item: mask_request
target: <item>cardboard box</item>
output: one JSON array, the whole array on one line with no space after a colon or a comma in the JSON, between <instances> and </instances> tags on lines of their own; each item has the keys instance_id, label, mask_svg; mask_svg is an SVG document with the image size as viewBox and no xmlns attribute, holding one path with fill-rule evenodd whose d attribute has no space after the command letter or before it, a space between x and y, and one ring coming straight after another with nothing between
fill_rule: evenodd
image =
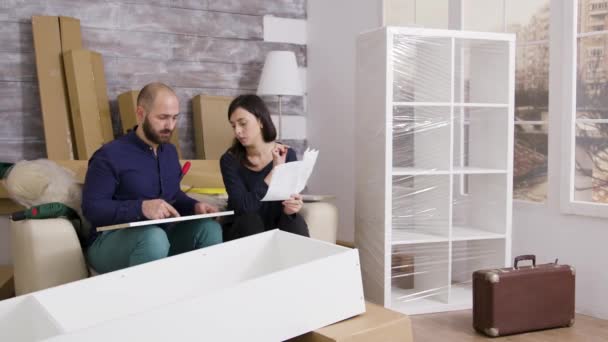
<instances>
[{"instance_id":1,"label":"cardboard box","mask_svg":"<svg viewBox=\"0 0 608 342\"><path fill-rule=\"evenodd\" d=\"M140 91L129 91L123 93L118 96L119 108L120 115L124 134L131 130L137 125L136 108L137 110L137 98ZM179 133L177 125L172 134L171 139L171 143L176 147L179 159L182 157L181 153L179 141ZM179 104L182 108L186 104Z\"/></svg>"},{"instance_id":2,"label":"cardboard box","mask_svg":"<svg viewBox=\"0 0 608 342\"><path fill-rule=\"evenodd\" d=\"M42 116L44 127L47 156L50 159L74 159L75 155L71 131L70 117L66 84L62 58L62 43L59 18L54 16L32 16L32 26L36 65ZM72 38L71 30L75 27L74 23L68 20L64 20L65 25L63 34ZM65 42L66 49L69 43Z\"/></svg>"},{"instance_id":3,"label":"cardboard box","mask_svg":"<svg viewBox=\"0 0 608 342\"><path fill-rule=\"evenodd\" d=\"M104 140L102 136L102 127L95 83L93 75L92 58L90 50L71 50L64 53L64 61L70 104L73 127L77 150L77 157L81 160L89 160L93 153L103 145Z\"/></svg>"},{"instance_id":4,"label":"cardboard box","mask_svg":"<svg viewBox=\"0 0 608 342\"><path fill-rule=\"evenodd\" d=\"M0 265L0 301L3 300L14 297L15 293L13 275L13 267L8 265Z\"/></svg>"},{"instance_id":5,"label":"cardboard box","mask_svg":"<svg viewBox=\"0 0 608 342\"><path fill-rule=\"evenodd\" d=\"M190 170L182 179L181 185L186 186L190 186L198 188L224 188L224 185L219 164L219 160L188 160L191 164ZM186 160L181 160L182 167Z\"/></svg>"},{"instance_id":6,"label":"cardboard box","mask_svg":"<svg viewBox=\"0 0 608 342\"><path fill-rule=\"evenodd\" d=\"M400 251L393 251L392 258L392 286L397 287L403 289L414 289L414 255L410 254L404 254Z\"/></svg>"},{"instance_id":7,"label":"cardboard box","mask_svg":"<svg viewBox=\"0 0 608 342\"><path fill-rule=\"evenodd\" d=\"M80 20L75 18L60 16L58 18L60 27L61 43L61 52L63 53L67 52L71 50L82 49L82 42L81 33Z\"/></svg>"},{"instance_id":8,"label":"cardboard box","mask_svg":"<svg viewBox=\"0 0 608 342\"><path fill-rule=\"evenodd\" d=\"M356 317L325 327L290 340L292 342L367 342L371 341L394 342L406 342L413 341L412 329L409 317L405 315L382 307L372 303L366 302L366 312Z\"/></svg>"},{"instance_id":9,"label":"cardboard box","mask_svg":"<svg viewBox=\"0 0 608 342\"><path fill-rule=\"evenodd\" d=\"M221 157L231 145L234 139L234 133L228 119L227 110L234 97L197 95L192 99L193 107L193 121L195 136L196 158L201 159L215 159L219 160Z\"/></svg>"},{"instance_id":10,"label":"cardboard box","mask_svg":"<svg viewBox=\"0 0 608 342\"><path fill-rule=\"evenodd\" d=\"M100 118L101 130L104 144L114 139L114 134L112 124L109 99L107 93L107 85L105 76L103 59L102 55L96 52L91 52L91 59L93 71L93 75Z\"/></svg>"},{"instance_id":11,"label":"cardboard box","mask_svg":"<svg viewBox=\"0 0 608 342\"><path fill-rule=\"evenodd\" d=\"M130 91L119 94L118 99L118 103L121 122L123 133L127 133L133 129L137 124L136 112L137 104L137 97L140 91Z\"/></svg>"},{"instance_id":12,"label":"cardboard box","mask_svg":"<svg viewBox=\"0 0 608 342\"><path fill-rule=\"evenodd\" d=\"M277 230L263 233L148 263L25 295L0 303L0 341L24 340L26 334L59 341L282 341L365 312L358 251Z\"/></svg>"}]
</instances>

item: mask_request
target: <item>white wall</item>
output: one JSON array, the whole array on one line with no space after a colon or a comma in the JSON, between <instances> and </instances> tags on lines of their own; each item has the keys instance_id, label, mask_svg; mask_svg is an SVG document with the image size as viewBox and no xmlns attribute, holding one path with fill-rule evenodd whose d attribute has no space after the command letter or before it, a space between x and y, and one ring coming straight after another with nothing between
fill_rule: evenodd
<instances>
[{"instance_id":1,"label":"white wall","mask_svg":"<svg viewBox=\"0 0 608 342\"><path fill-rule=\"evenodd\" d=\"M320 150L316 166L309 182L311 193L337 195L336 203L339 211L339 222L338 239L346 241L354 241L354 133L354 106L355 40L358 33L381 26L382 18L382 8L380 0L353 1L349 0L309 0L307 17L308 25L308 38L307 42L308 64L307 84L308 88L308 104L307 111L308 119L307 134L309 145Z\"/></svg>"},{"instance_id":2,"label":"white wall","mask_svg":"<svg viewBox=\"0 0 608 342\"><path fill-rule=\"evenodd\" d=\"M360 1L338 0L327 1L319 0L309 0L307 17L308 25L307 45L308 61L307 86L308 90L307 125L307 136L310 146L320 149L319 158L309 184L312 193L331 194L338 196L336 202L339 212L339 222L338 240L354 241L354 157L354 106L355 44L358 33L382 26L383 22L393 25L411 25L436 28L448 28L448 0L419 1L413 0L370 0Z\"/></svg>"}]
</instances>

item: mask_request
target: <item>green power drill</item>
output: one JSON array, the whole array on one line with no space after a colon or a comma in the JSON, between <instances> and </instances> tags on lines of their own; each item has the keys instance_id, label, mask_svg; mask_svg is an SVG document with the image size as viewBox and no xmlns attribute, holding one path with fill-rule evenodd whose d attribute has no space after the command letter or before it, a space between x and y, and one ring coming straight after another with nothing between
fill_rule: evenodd
<instances>
[{"instance_id":1,"label":"green power drill","mask_svg":"<svg viewBox=\"0 0 608 342\"><path fill-rule=\"evenodd\" d=\"M37 205L25 210L16 212L11 214L10 219L14 221L19 221L27 219L41 219L62 217L66 217L69 219L75 219L79 217L76 211L62 203L56 202L48 203Z\"/></svg>"}]
</instances>

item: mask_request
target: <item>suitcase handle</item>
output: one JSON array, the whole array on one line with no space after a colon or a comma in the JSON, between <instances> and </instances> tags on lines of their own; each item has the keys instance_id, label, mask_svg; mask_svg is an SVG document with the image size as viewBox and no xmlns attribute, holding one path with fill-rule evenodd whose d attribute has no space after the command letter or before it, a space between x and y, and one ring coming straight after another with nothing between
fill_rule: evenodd
<instances>
[{"instance_id":1,"label":"suitcase handle","mask_svg":"<svg viewBox=\"0 0 608 342\"><path fill-rule=\"evenodd\" d=\"M521 255L514 258L514 269L518 269L518 262L520 261L531 260L534 268L536 265L536 260L535 255Z\"/></svg>"}]
</instances>

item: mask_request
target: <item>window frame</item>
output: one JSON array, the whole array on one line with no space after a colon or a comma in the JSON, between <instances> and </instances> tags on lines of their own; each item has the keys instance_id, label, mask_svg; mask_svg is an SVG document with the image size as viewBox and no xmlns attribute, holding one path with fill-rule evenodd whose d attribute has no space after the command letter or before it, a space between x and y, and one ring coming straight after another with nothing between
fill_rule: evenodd
<instances>
[{"instance_id":1,"label":"window frame","mask_svg":"<svg viewBox=\"0 0 608 342\"><path fill-rule=\"evenodd\" d=\"M575 174L576 138L576 118L577 70L578 38L590 35L589 33L578 33L578 1L560 1L552 0L552 5L560 6L562 21L561 29L562 37L562 47L560 56L562 68L561 75L563 95L560 102L563 118L561 128L562 141L561 150L563 157L561 161L560 208L562 213L567 214L595 217L608 218L608 203L597 203L586 201L575 200Z\"/></svg>"},{"instance_id":2,"label":"window frame","mask_svg":"<svg viewBox=\"0 0 608 342\"><path fill-rule=\"evenodd\" d=\"M519 120L515 117L513 127L514 131L517 126L532 125L537 125L544 126L547 133L547 144L549 148L547 155L546 180L547 186L547 190L544 201L536 201L513 197L512 200L516 207L523 206L541 206L548 207L550 189L549 178L549 168L551 155L550 144L551 127L550 122L551 115L550 102L548 97L548 108L549 116L544 120ZM520 42L516 40L515 45L517 55L517 49L538 46L547 45L549 49L548 64L548 68L547 73L548 77L547 82L549 97L551 92L551 83L552 43L551 27L547 39L535 40ZM458 17L457 24L450 27L452 28L464 29L467 16L464 4L467 0L450 0L450 3L453 4L451 11L459 11L458 15L454 15ZM507 28L507 0L501 0L502 21L500 25L501 30L498 32L508 33ZM550 14L549 22L551 26L553 22L553 12L554 0L549 0ZM515 147L515 135L513 142Z\"/></svg>"}]
</instances>

